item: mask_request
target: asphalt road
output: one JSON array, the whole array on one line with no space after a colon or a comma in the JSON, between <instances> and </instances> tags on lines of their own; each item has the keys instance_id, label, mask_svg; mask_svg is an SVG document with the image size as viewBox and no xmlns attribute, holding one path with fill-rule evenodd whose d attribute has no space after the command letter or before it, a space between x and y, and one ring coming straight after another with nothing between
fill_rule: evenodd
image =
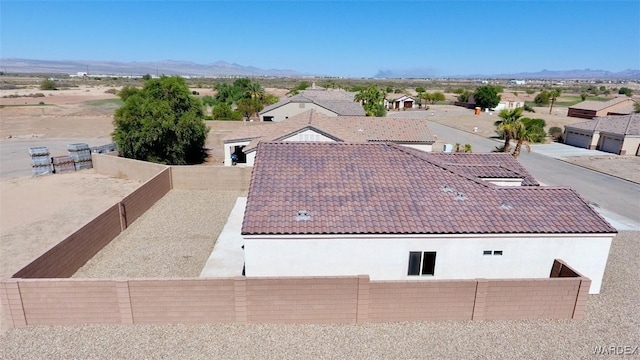
<instances>
[{"instance_id":1,"label":"asphalt road","mask_svg":"<svg viewBox=\"0 0 640 360\"><path fill-rule=\"evenodd\" d=\"M640 229L640 185L636 183L588 169L533 152L529 153L524 151L518 159L521 163L537 180L545 185L571 187L591 203L594 207L611 221L617 223L619 229ZM443 125L429 121L432 134L437 135L439 140L448 143L471 144L474 152L489 152L502 143L496 139L489 139ZM424 113L416 116L424 119Z\"/></svg>"}]
</instances>

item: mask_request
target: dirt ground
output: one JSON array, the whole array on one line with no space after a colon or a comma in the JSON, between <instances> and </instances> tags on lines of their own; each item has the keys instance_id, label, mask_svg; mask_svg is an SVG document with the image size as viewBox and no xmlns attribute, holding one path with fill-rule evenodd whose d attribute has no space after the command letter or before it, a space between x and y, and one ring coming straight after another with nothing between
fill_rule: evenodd
<instances>
[{"instance_id":1,"label":"dirt ground","mask_svg":"<svg viewBox=\"0 0 640 360\"><path fill-rule=\"evenodd\" d=\"M21 267L58 242L139 186L138 182L97 175L91 169L80 172L33 177L19 177L0 180L0 277L10 276ZM0 90L0 142L9 142L24 139L76 139L94 138L109 142L113 130L112 115L118 104L116 95L105 93L108 87L93 86L70 90L44 91L36 89ZM443 123L470 132L476 127L479 135L490 137L495 135L493 124L497 117L496 113L483 113L475 116L471 110L445 105L432 105L429 120ZM253 126L258 123L208 121L211 130L206 145L210 150L209 164L220 164L222 160L222 138L239 127ZM611 172L633 173L635 181L639 181L637 168L626 166L623 159L612 154L611 158L584 158L577 160L584 166L589 166ZM566 117L566 108L557 107L551 115L546 108L536 109L536 113L527 115L544 118L549 126L560 126L584 120ZM45 97L33 98L29 97L1 98L6 95L25 95L37 92L44 93ZM212 89L195 89L202 95L213 94ZM287 90L266 90L282 97ZM29 156L21 153L15 156Z\"/></svg>"}]
</instances>

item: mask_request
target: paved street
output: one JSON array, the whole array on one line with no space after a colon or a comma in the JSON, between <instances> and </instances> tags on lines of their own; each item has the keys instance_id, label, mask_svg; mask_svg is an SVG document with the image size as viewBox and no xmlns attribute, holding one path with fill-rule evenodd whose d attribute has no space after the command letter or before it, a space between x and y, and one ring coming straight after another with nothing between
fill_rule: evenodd
<instances>
[{"instance_id":1,"label":"paved street","mask_svg":"<svg viewBox=\"0 0 640 360\"><path fill-rule=\"evenodd\" d=\"M518 159L537 180L546 185L571 187L577 191L597 209L608 216L611 221L620 223L618 229L640 229L640 185L635 183L587 169L553 158L554 152L544 150L545 145L538 145L530 154L524 151ZM448 143L468 143L472 145L474 152L490 152L502 142L495 139L489 139L429 121L429 125L433 134L438 136L439 140ZM566 156L576 156L577 152L570 148L566 148ZM405 114L417 114L416 117L424 118L424 113L414 112L409 112ZM566 146L559 144L551 144L550 148ZM581 152L587 156L590 152ZM545 153L550 156L543 155L539 152ZM598 155L595 151L592 155Z\"/></svg>"}]
</instances>

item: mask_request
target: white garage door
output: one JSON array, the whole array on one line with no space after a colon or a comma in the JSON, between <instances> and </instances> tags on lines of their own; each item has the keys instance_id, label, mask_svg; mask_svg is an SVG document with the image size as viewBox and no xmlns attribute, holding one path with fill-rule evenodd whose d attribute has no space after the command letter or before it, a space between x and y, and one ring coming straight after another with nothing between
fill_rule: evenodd
<instances>
[{"instance_id":1,"label":"white garage door","mask_svg":"<svg viewBox=\"0 0 640 360\"><path fill-rule=\"evenodd\" d=\"M621 146L621 139L607 136L603 136L602 141L602 145L601 150L607 152L618 154L620 152Z\"/></svg>"},{"instance_id":2,"label":"white garage door","mask_svg":"<svg viewBox=\"0 0 640 360\"><path fill-rule=\"evenodd\" d=\"M589 146L591 142L592 136L579 133L571 131L567 131L565 142L566 144L578 147L585 148L589 148Z\"/></svg>"}]
</instances>

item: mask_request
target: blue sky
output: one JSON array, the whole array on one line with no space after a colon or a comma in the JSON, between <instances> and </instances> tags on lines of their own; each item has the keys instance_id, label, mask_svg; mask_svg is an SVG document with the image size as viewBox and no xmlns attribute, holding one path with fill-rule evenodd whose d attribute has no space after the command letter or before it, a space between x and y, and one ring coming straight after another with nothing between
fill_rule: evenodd
<instances>
[{"instance_id":1,"label":"blue sky","mask_svg":"<svg viewBox=\"0 0 640 360\"><path fill-rule=\"evenodd\" d=\"M289 69L311 74L354 77L369 77L381 70L404 72L415 69L432 75L495 74L547 70L598 69L613 71L640 69L640 0L610 1L275 1L0 1L0 57L48 60L89 60L144 61L181 60L205 64L222 61L266 69Z\"/></svg>"}]
</instances>

